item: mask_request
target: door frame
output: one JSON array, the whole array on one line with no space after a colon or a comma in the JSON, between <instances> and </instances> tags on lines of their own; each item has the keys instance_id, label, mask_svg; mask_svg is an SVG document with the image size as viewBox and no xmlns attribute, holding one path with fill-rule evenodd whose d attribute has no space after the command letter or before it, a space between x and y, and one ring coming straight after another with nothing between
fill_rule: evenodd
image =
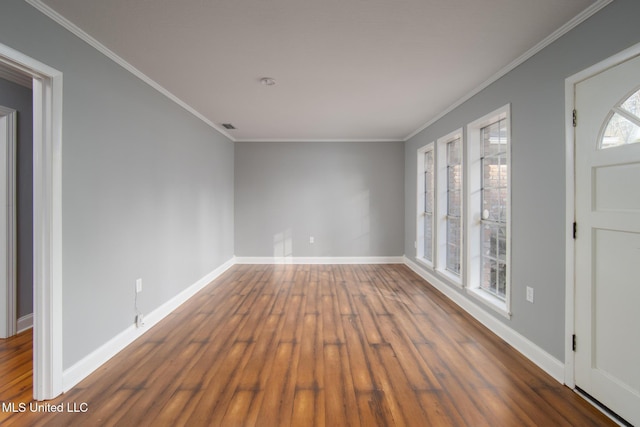
<instances>
[{"instance_id":1,"label":"door frame","mask_svg":"<svg viewBox=\"0 0 640 427\"><path fill-rule=\"evenodd\" d=\"M33 396L35 400L46 400L55 398L63 392L62 331L62 212L61 205L62 119L62 73L20 52L0 43L0 63L33 78L33 239L34 301L33 342Z\"/></svg>"},{"instance_id":2,"label":"door frame","mask_svg":"<svg viewBox=\"0 0 640 427\"><path fill-rule=\"evenodd\" d=\"M640 55L640 42L584 70L569 77L565 81L565 157L566 197L565 246L565 339L565 370L564 383L571 388L575 388L575 355L572 344L575 331L575 291L576 287L575 278L575 241L573 237L573 225L576 217L575 196L576 187L575 182L576 165L575 160L575 131L573 125L573 112L575 108L575 89L577 84L626 61Z\"/></svg>"},{"instance_id":3,"label":"door frame","mask_svg":"<svg viewBox=\"0 0 640 427\"><path fill-rule=\"evenodd\" d=\"M17 123L17 111L0 105L0 149L3 153L0 157L3 161L0 165L0 199L2 203L0 214L0 248L0 291L6 298L0 312L0 338L9 338L17 333L17 314L16 247L16 153Z\"/></svg>"}]
</instances>

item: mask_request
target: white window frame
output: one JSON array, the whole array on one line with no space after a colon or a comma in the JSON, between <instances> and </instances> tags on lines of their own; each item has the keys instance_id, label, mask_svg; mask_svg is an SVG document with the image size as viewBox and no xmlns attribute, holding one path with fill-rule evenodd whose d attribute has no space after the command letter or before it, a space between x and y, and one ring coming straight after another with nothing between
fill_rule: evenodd
<instances>
[{"instance_id":1,"label":"white window frame","mask_svg":"<svg viewBox=\"0 0 640 427\"><path fill-rule=\"evenodd\" d=\"M439 274L445 277L454 284L460 287L463 287L463 277L465 257L464 240L465 219L464 210L465 178L465 163L463 158L464 152L464 140L462 127L438 139L436 153L437 153L436 164L437 175L436 180L437 185L436 204L437 210L436 239L436 268ZM447 229L448 219L448 178L447 174L448 160L447 156L448 154L447 145L457 139L460 139L460 158L462 178L460 200L460 225L461 229L460 242L460 271L459 275L447 269L448 243Z\"/></svg>"},{"instance_id":2,"label":"white window frame","mask_svg":"<svg viewBox=\"0 0 640 427\"><path fill-rule=\"evenodd\" d=\"M417 175L416 236L416 259L431 269L434 267L435 245L436 236L435 223L434 219L436 215L436 199L435 192L436 186L435 177L436 158L435 143L431 142L417 150ZM434 186L433 197L433 204L434 208L431 227L432 231L431 246L431 260L425 258L425 238L424 221L425 213L424 209L425 203L425 154L432 151L434 166L433 170L434 174L432 181Z\"/></svg>"},{"instance_id":3,"label":"white window frame","mask_svg":"<svg viewBox=\"0 0 640 427\"><path fill-rule=\"evenodd\" d=\"M507 318L511 317L511 176L511 113L510 103L502 107L467 125L467 172L466 177L467 199L467 213L465 226L467 262L467 292ZM506 222L506 284L504 301L481 288L481 242L482 222L481 195L482 183L481 152L481 129L502 119L506 119L507 139L507 193Z\"/></svg>"}]
</instances>

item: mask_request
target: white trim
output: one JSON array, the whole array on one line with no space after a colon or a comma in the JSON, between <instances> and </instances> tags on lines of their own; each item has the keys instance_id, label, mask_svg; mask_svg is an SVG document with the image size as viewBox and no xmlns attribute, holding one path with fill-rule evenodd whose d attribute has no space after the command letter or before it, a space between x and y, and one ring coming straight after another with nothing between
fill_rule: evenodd
<instances>
[{"instance_id":1,"label":"white trim","mask_svg":"<svg viewBox=\"0 0 640 427\"><path fill-rule=\"evenodd\" d=\"M434 231L435 249L435 266L438 273L444 276L458 287L462 288L465 281L464 275L466 258L464 229L466 229L465 216L466 202L465 197L466 191L466 163L464 159L465 143L463 128L459 128L436 140L435 179L435 219ZM460 229L459 252L460 270L458 275L447 270L448 240L447 230L448 218L448 144L459 139L459 152L461 173L460 198Z\"/></svg>"},{"instance_id":2,"label":"white trim","mask_svg":"<svg viewBox=\"0 0 640 427\"><path fill-rule=\"evenodd\" d=\"M563 384L564 374L564 364L531 341L508 326L487 312L477 304L453 288L447 285L438 278L420 266L411 259L404 257L404 262L408 267L419 275L429 283L503 340L513 347L559 382Z\"/></svg>"},{"instance_id":3,"label":"white trim","mask_svg":"<svg viewBox=\"0 0 640 427\"><path fill-rule=\"evenodd\" d=\"M461 105L498 80L532 57L602 9L614 0L598 0L580 13L526 52L468 93L459 99L446 109L432 118L426 123L404 138L403 141L407 141Z\"/></svg>"},{"instance_id":4,"label":"white trim","mask_svg":"<svg viewBox=\"0 0 640 427\"><path fill-rule=\"evenodd\" d=\"M206 275L152 312L145 316L145 326L138 329L134 323L97 349L63 372L63 391L67 392L114 356L149 330L185 302L221 275L236 263L234 257Z\"/></svg>"},{"instance_id":5,"label":"white trim","mask_svg":"<svg viewBox=\"0 0 640 427\"><path fill-rule=\"evenodd\" d=\"M10 68L0 67L0 78L11 82L26 88L31 89L32 85L32 80L30 76L24 74L11 69Z\"/></svg>"},{"instance_id":6,"label":"white trim","mask_svg":"<svg viewBox=\"0 0 640 427\"><path fill-rule=\"evenodd\" d=\"M8 67L33 77L33 228L34 250L33 254L34 290L33 377L33 395L35 400L53 399L62 392L62 236L61 182L62 128L62 73L38 61L0 43L0 62Z\"/></svg>"},{"instance_id":7,"label":"white trim","mask_svg":"<svg viewBox=\"0 0 640 427\"><path fill-rule=\"evenodd\" d=\"M33 326L33 313L26 315L19 318L17 322L17 332L18 334L32 328Z\"/></svg>"},{"instance_id":8,"label":"white trim","mask_svg":"<svg viewBox=\"0 0 640 427\"><path fill-rule=\"evenodd\" d=\"M186 110L229 139L234 142L328 142L337 141L342 142L346 141L377 142L405 142L419 133L507 74L599 11L614 0L598 0L519 57L504 67L484 82L456 101L446 109L432 118L426 123L404 138L376 139L293 139L254 138L236 139L228 133L223 128L212 122L203 115L136 68L84 31L40 0L25 0L25 1L87 43Z\"/></svg>"},{"instance_id":9,"label":"white trim","mask_svg":"<svg viewBox=\"0 0 640 427\"><path fill-rule=\"evenodd\" d=\"M404 257L400 256L376 256L372 257L235 257L235 264L324 264L328 265L335 264L400 264L404 263Z\"/></svg>"},{"instance_id":10,"label":"white trim","mask_svg":"<svg viewBox=\"0 0 640 427\"><path fill-rule=\"evenodd\" d=\"M572 120L575 103L575 87L578 83L607 70L640 54L640 42L588 68L569 77L565 81L565 151L566 156L565 167L566 210L565 227L565 352L565 365L564 383L571 388L575 387L575 361L572 349L572 336L575 331L575 244L573 237L573 223L575 219L575 150L574 146L575 136Z\"/></svg>"},{"instance_id":11,"label":"white trim","mask_svg":"<svg viewBox=\"0 0 640 427\"><path fill-rule=\"evenodd\" d=\"M437 189L436 168L437 163L435 146L435 142L430 142L417 150L417 171L416 175L417 183L416 187L417 191L416 196L416 245L416 259L432 268L436 265L434 257L436 254L436 248L435 244L437 236L435 224L435 220L437 213L437 200L436 193ZM424 219L426 215L424 209L425 203L425 153L432 152L432 162L433 174L432 178L433 188L433 198L432 202L433 208L432 214L431 229L432 236L431 243L431 260L425 259L425 234Z\"/></svg>"},{"instance_id":12,"label":"white trim","mask_svg":"<svg viewBox=\"0 0 640 427\"><path fill-rule=\"evenodd\" d=\"M496 297L488 292L480 288L467 287L467 293L477 300L497 313L503 316L508 319L512 318L511 317L511 312L507 311L505 302Z\"/></svg>"},{"instance_id":13,"label":"white trim","mask_svg":"<svg viewBox=\"0 0 640 427\"><path fill-rule=\"evenodd\" d=\"M509 103L468 124L466 128L467 143L466 148L467 171L466 186L466 196L467 204L465 226L464 231L467 243L466 250L467 257L466 286L468 293L497 312L508 318L511 316L511 163L511 104ZM507 168L507 188L508 200L506 212L506 289L504 301L486 294L481 289L480 277L481 273L480 257L481 251L481 199L482 195L480 190L483 172L481 168L481 149L480 130L484 127L503 119L506 120L507 132L507 150L506 154Z\"/></svg>"},{"instance_id":14,"label":"white trim","mask_svg":"<svg viewBox=\"0 0 640 427\"><path fill-rule=\"evenodd\" d=\"M78 37L141 80L168 98L230 140L235 142L235 139L221 127L217 125L186 103L119 56L94 38L61 15L40 0L24 0L28 3L42 13Z\"/></svg>"},{"instance_id":15,"label":"white trim","mask_svg":"<svg viewBox=\"0 0 640 427\"><path fill-rule=\"evenodd\" d=\"M392 138L351 138L341 139L337 138L317 139L309 139L301 138L297 139L293 138L246 138L244 139L235 139L234 142L285 142L289 143L296 142L329 142L327 143L336 142L393 142L401 143L406 141L404 139Z\"/></svg>"},{"instance_id":16,"label":"white trim","mask_svg":"<svg viewBox=\"0 0 640 427\"><path fill-rule=\"evenodd\" d=\"M33 149L33 175L34 185L33 189L34 279L34 399L39 400L51 399L58 396L62 391L62 262L61 178L61 146L62 74L41 78L33 77L33 118L34 126Z\"/></svg>"},{"instance_id":17,"label":"white trim","mask_svg":"<svg viewBox=\"0 0 640 427\"><path fill-rule=\"evenodd\" d=\"M0 338L9 338L17 333L17 277L16 273L17 269L16 262L17 258L16 229L16 155L17 119L17 111L0 105L0 131L4 134L0 137L3 142L1 149L3 161L0 165L0 174L2 178L2 191L0 195L2 208L0 215L0 253L0 271L2 275L0 286L0 291L4 295L3 302L3 311L4 315L0 321Z\"/></svg>"}]
</instances>

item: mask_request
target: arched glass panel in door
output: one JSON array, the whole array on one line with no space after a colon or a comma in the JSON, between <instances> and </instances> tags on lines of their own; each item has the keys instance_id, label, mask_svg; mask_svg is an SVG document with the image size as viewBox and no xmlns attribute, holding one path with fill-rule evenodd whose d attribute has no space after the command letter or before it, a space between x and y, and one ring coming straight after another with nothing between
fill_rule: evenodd
<instances>
[{"instance_id":1,"label":"arched glass panel in door","mask_svg":"<svg viewBox=\"0 0 640 427\"><path fill-rule=\"evenodd\" d=\"M599 148L604 149L622 146L636 143L640 143L640 90L637 90L630 96L624 99L619 103L613 107L607 117L607 121L599 143Z\"/></svg>"}]
</instances>

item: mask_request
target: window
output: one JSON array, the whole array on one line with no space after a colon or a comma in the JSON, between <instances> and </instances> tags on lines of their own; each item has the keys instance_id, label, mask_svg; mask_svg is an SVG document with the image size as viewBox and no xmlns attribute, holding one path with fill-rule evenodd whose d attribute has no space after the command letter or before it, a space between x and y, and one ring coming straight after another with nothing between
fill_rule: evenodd
<instances>
[{"instance_id":1,"label":"window","mask_svg":"<svg viewBox=\"0 0 640 427\"><path fill-rule=\"evenodd\" d=\"M481 266L482 270L480 284L481 288L501 299L505 300L506 292L506 214L508 200L507 173L507 148L506 119L503 118L481 129L481 159L482 180L481 189Z\"/></svg>"},{"instance_id":2,"label":"window","mask_svg":"<svg viewBox=\"0 0 640 427\"><path fill-rule=\"evenodd\" d=\"M462 218L463 182L462 141L462 130L458 130L438 140L437 149L437 158L436 167L438 171L437 181L438 189L437 197L438 215L436 266L440 272L455 283L461 285L462 247L462 231L463 227Z\"/></svg>"},{"instance_id":3,"label":"window","mask_svg":"<svg viewBox=\"0 0 640 427\"><path fill-rule=\"evenodd\" d=\"M640 89L630 96L624 99L612 108L608 116L608 121L600 140L600 148L603 149L638 143L640 143Z\"/></svg>"},{"instance_id":4,"label":"window","mask_svg":"<svg viewBox=\"0 0 640 427\"><path fill-rule=\"evenodd\" d=\"M434 167L435 163L434 152L434 144L432 143L418 150L418 176L417 231L418 237L416 242L417 246L417 258L433 267L433 252L434 242L433 238L434 216Z\"/></svg>"},{"instance_id":5,"label":"window","mask_svg":"<svg viewBox=\"0 0 640 427\"><path fill-rule=\"evenodd\" d=\"M461 137L447 143L447 211L446 218L447 224L446 228L447 232L446 242L447 246L446 270L460 276L461 226L461 216L462 180L462 168L460 148L461 148Z\"/></svg>"},{"instance_id":6,"label":"window","mask_svg":"<svg viewBox=\"0 0 640 427\"><path fill-rule=\"evenodd\" d=\"M510 250L510 109L509 104L468 126L469 191L467 196L469 211L467 226L468 236L467 256L469 260L468 275L468 287L470 292L482 299L504 314L509 315L510 299L509 284Z\"/></svg>"}]
</instances>

